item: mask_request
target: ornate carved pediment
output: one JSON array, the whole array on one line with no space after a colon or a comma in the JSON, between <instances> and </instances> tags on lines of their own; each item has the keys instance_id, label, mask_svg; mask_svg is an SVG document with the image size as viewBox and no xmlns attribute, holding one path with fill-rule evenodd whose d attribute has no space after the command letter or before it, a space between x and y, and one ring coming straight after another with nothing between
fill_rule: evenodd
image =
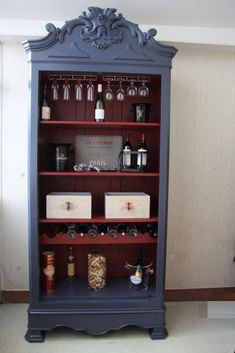
<instances>
[{"instance_id":1,"label":"ornate carved pediment","mask_svg":"<svg viewBox=\"0 0 235 353\"><path fill-rule=\"evenodd\" d=\"M151 51L157 54L173 57L176 51L175 48L170 47L157 43L154 38L157 32L156 29L151 29L146 33L141 31L137 24L135 24L125 19L122 14L116 14L116 9L110 8L102 9L98 7L89 7L87 12L84 11L78 18L65 22L65 25L61 29L57 28L52 24L47 24L46 28L49 33L48 36L40 40L24 42L26 51L40 51L49 48L58 42L61 43L69 42L69 38L73 33L76 28L79 28L76 32L76 40L74 37L70 41L77 42L77 46L83 42L90 43L91 46L99 50L103 50L111 47L115 44L125 44L124 41L131 37L138 43L139 47L146 47Z\"/></svg>"}]
</instances>

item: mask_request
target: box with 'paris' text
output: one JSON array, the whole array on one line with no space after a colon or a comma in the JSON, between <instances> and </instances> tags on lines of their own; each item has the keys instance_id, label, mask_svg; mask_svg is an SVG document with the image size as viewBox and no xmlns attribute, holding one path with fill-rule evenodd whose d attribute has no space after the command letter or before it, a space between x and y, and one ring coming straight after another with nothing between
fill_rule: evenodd
<instances>
[{"instance_id":1,"label":"box with 'paris' text","mask_svg":"<svg viewBox=\"0 0 235 353\"><path fill-rule=\"evenodd\" d=\"M101 169L119 169L119 158L122 147L122 136L104 135L77 135L75 138L75 164L84 164L87 166L92 165Z\"/></svg>"},{"instance_id":2,"label":"box with 'paris' text","mask_svg":"<svg viewBox=\"0 0 235 353\"><path fill-rule=\"evenodd\" d=\"M108 218L150 218L150 195L143 192L105 192L105 217Z\"/></svg>"}]
</instances>

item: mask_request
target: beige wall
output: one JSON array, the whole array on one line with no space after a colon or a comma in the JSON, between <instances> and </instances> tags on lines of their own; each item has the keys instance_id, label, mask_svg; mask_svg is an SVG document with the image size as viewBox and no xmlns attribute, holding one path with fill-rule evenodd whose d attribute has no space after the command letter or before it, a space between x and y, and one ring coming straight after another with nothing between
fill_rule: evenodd
<instances>
[{"instance_id":1,"label":"beige wall","mask_svg":"<svg viewBox=\"0 0 235 353\"><path fill-rule=\"evenodd\" d=\"M196 49L192 50L182 49L178 53L173 61L172 81L170 183L167 270L167 288L219 287L235 285L235 266L233 262L235 237L235 136L235 55L229 52ZM28 105L27 86L27 70L26 55L22 46L18 44L3 44L3 155L2 192L4 209L2 214L3 218L2 248L3 258L1 270L3 289L28 289L27 230L27 112Z\"/></svg>"},{"instance_id":2,"label":"beige wall","mask_svg":"<svg viewBox=\"0 0 235 353\"><path fill-rule=\"evenodd\" d=\"M2 214L2 240L1 244L2 250L2 285L4 290L9 289L21 289L28 288L28 265L27 248L28 244L27 235L27 140L28 118L28 92L27 88L28 80L27 56L21 44L3 44L3 83L2 136L2 203L3 207Z\"/></svg>"},{"instance_id":3,"label":"beige wall","mask_svg":"<svg viewBox=\"0 0 235 353\"><path fill-rule=\"evenodd\" d=\"M182 288L235 286L235 264L233 260L235 253L235 53L210 50L193 49L195 50L180 50L174 59L172 74L171 133L169 209L167 272L167 288Z\"/></svg>"},{"instance_id":4,"label":"beige wall","mask_svg":"<svg viewBox=\"0 0 235 353\"><path fill-rule=\"evenodd\" d=\"M0 244L2 244L2 44L0 41ZM1 299L2 281L1 269L2 257L2 248L0 245L0 302L1 304Z\"/></svg>"}]
</instances>

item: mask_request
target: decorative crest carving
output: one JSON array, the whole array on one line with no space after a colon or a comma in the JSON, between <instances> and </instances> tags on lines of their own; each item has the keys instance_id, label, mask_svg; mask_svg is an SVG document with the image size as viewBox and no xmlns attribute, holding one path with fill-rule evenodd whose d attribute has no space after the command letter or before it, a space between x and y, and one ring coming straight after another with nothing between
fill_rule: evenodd
<instances>
[{"instance_id":1,"label":"decorative crest carving","mask_svg":"<svg viewBox=\"0 0 235 353\"><path fill-rule=\"evenodd\" d=\"M88 7L89 12L87 13L84 11L80 17L80 19L83 19L85 24L81 30L81 39L90 43L97 48L102 49L106 48L110 46L115 43L120 43L123 37L123 33L117 26L118 22L123 19L122 13L117 16L115 15L116 9L111 8L103 9L96 7Z\"/></svg>"},{"instance_id":2,"label":"decorative crest carving","mask_svg":"<svg viewBox=\"0 0 235 353\"><path fill-rule=\"evenodd\" d=\"M164 56L168 56L171 58L177 53L175 48L160 44L154 38L157 32L155 29L149 29L146 33L142 32L138 25L125 19L120 13L116 16L116 9L110 8L103 9L98 7L89 7L87 12L84 11L79 17L69 21L66 21L62 28L57 28L52 24L47 24L46 28L49 33L46 37L41 39L28 41L24 43L25 48L27 52L34 51L42 51L54 46L58 41L60 44L67 43L73 48L79 48L82 40L88 43L92 46L100 50L108 48L115 44L121 44L117 52L119 53L119 49L123 50L122 44L125 45L124 40L127 44L131 42L130 36L139 44L142 55L139 53L138 59L144 56L144 51L149 50L154 54ZM79 29L75 33L77 34L70 39L69 36L73 35L75 29ZM117 54L112 57L117 59ZM84 57L84 52L82 56Z\"/></svg>"}]
</instances>

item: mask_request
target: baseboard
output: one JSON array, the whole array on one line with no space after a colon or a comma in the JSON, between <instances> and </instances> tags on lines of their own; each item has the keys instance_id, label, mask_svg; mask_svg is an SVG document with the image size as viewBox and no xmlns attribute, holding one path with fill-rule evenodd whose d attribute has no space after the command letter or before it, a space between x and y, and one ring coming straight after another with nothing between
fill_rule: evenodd
<instances>
[{"instance_id":1,"label":"baseboard","mask_svg":"<svg viewBox=\"0 0 235 353\"><path fill-rule=\"evenodd\" d=\"M2 292L2 302L5 303L29 303L29 291L27 290L6 290Z\"/></svg>"},{"instance_id":2,"label":"baseboard","mask_svg":"<svg viewBox=\"0 0 235 353\"><path fill-rule=\"evenodd\" d=\"M235 287L227 287L225 288L210 288L188 289L169 289L165 291L165 300L166 302L177 301L231 301L235 300Z\"/></svg>"},{"instance_id":3,"label":"baseboard","mask_svg":"<svg viewBox=\"0 0 235 353\"><path fill-rule=\"evenodd\" d=\"M228 288L211 288L189 289L167 289L165 292L165 302L188 301L235 301L235 287L230 287ZM6 290L2 292L2 303L29 303L29 290Z\"/></svg>"}]
</instances>

